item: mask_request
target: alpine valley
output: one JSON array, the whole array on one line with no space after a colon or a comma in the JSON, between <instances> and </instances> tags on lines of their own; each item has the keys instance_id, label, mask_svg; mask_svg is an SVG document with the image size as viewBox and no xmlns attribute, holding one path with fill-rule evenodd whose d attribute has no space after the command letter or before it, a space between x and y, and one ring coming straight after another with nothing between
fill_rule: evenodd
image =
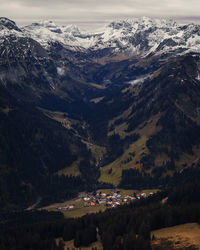
<instances>
[{"instance_id":1,"label":"alpine valley","mask_svg":"<svg viewBox=\"0 0 200 250\"><path fill-rule=\"evenodd\" d=\"M82 30L74 25L66 26L57 25L51 21L43 21L19 28L14 21L1 16L0 21L0 250L65 250L69 249L124 250L195 250L200 248L199 239L200 225L200 75L200 25L194 24L181 25L172 20L162 20L145 17L114 21L102 28L95 31Z\"/></svg>"},{"instance_id":2,"label":"alpine valley","mask_svg":"<svg viewBox=\"0 0 200 250\"><path fill-rule=\"evenodd\" d=\"M195 24L180 25L171 20L161 20L144 17L135 19L114 21L95 32L84 31L75 26L59 26L50 21L43 21L19 28L14 21L1 17L0 22L0 206L3 211L10 211L27 208L38 200L44 205L72 198L80 191L91 191L102 188L111 188L140 189L161 188L183 182L188 179L199 177L200 157L200 26Z\"/></svg>"}]
</instances>

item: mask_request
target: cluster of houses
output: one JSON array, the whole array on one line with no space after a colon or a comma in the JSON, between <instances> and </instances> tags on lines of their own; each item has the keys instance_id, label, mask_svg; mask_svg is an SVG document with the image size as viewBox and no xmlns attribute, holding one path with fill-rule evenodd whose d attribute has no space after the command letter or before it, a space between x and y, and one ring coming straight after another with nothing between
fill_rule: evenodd
<instances>
[{"instance_id":1,"label":"cluster of houses","mask_svg":"<svg viewBox=\"0 0 200 250\"><path fill-rule=\"evenodd\" d=\"M110 194L107 194L100 191L95 194L86 194L86 195L81 197L84 201L84 205L82 206L94 206L99 204L103 204L107 207L109 208L113 208L120 205L124 204L137 199L144 198L147 196L146 193L137 194L135 193L131 195L124 195L124 196L120 194L120 191L116 190L112 191L111 190Z\"/></svg>"},{"instance_id":2,"label":"cluster of houses","mask_svg":"<svg viewBox=\"0 0 200 250\"><path fill-rule=\"evenodd\" d=\"M56 208L59 210L69 210L74 209L75 205L67 205L65 206L60 206Z\"/></svg>"},{"instance_id":3,"label":"cluster of houses","mask_svg":"<svg viewBox=\"0 0 200 250\"><path fill-rule=\"evenodd\" d=\"M102 191L98 191L94 193L80 193L78 198L79 202L80 200L84 200L83 201L82 207L92 207L101 204L105 205L108 208L114 208L117 206L125 204L138 199L144 198L148 197L146 193L134 193L130 195L121 195L119 190L111 190L109 194L107 194ZM62 207L58 207L59 210L68 210L73 209L76 207L74 203L73 205L67 205ZM148 194L151 195L153 195L153 193Z\"/></svg>"}]
</instances>

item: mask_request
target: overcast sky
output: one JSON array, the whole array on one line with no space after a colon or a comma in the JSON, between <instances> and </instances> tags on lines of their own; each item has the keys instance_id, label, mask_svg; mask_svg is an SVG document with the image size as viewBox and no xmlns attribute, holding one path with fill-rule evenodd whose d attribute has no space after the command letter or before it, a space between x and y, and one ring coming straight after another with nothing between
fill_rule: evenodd
<instances>
[{"instance_id":1,"label":"overcast sky","mask_svg":"<svg viewBox=\"0 0 200 250\"><path fill-rule=\"evenodd\" d=\"M178 19L182 22L187 22L191 21L196 22L200 22L200 0L0 0L0 16L4 16L16 21L18 25L28 24L34 21L43 20L52 20L58 23L66 24L67 23L74 23L82 25L101 25L112 20L118 19L138 17L142 16L157 17Z\"/></svg>"}]
</instances>

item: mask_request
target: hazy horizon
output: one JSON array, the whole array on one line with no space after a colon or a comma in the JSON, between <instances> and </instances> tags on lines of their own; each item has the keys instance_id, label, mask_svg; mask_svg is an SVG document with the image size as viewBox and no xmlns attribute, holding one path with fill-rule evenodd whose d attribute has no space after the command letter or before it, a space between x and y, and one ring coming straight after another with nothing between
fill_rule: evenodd
<instances>
[{"instance_id":1,"label":"hazy horizon","mask_svg":"<svg viewBox=\"0 0 200 250\"><path fill-rule=\"evenodd\" d=\"M75 24L78 26L94 28L100 27L113 20L120 19L125 19L145 16L154 18L173 19L179 23L200 23L200 19L199 15L200 11L200 3L196 0L165 0L161 1L155 0L123 0L123 2L119 0L103 0L99 1L95 0L56 0L58 1L50 0L0 0L0 16L4 16L16 22L18 26L23 26L39 20L51 20L58 24L66 25L71 24Z\"/></svg>"},{"instance_id":2,"label":"hazy horizon","mask_svg":"<svg viewBox=\"0 0 200 250\"><path fill-rule=\"evenodd\" d=\"M116 20L122 20L138 18L142 17L144 16L139 16L135 17L135 16L127 18L128 17L122 18L114 18L109 20L101 21L83 21L85 22L77 21L71 21L51 19L50 18L46 19L37 19L26 21L28 20L19 20L4 16L4 17L8 18L13 21L16 22L17 26L21 27L32 24L32 23L42 21L51 21L58 25L75 25L81 28L91 30L99 29L102 27L103 27L109 23ZM193 23L200 24L200 19L198 18L184 17L184 18L164 17L155 17L145 16L155 19L165 19L169 20L171 19L175 21L179 24L184 24Z\"/></svg>"}]
</instances>

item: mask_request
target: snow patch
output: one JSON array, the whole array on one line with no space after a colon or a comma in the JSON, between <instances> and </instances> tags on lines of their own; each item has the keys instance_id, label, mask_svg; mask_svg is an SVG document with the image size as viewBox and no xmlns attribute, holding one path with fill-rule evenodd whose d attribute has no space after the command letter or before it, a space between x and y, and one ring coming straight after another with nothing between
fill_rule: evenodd
<instances>
[{"instance_id":1,"label":"snow patch","mask_svg":"<svg viewBox=\"0 0 200 250\"><path fill-rule=\"evenodd\" d=\"M128 82L130 84L133 86L139 84L139 83L143 83L145 80L149 78L149 74L144 76L143 76L136 79Z\"/></svg>"},{"instance_id":2,"label":"snow patch","mask_svg":"<svg viewBox=\"0 0 200 250\"><path fill-rule=\"evenodd\" d=\"M196 78L196 80L200 81L200 73L198 71L198 74Z\"/></svg>"},{"instance_id":3,"label":"snow patch","mask_svg":"<svg viewBox=\"0 0 200 250\"><path fill-rule=\"evenodd\" d=\"M65 70L63 68L59 67L57 67L57 74L61 76L64 76L65 74Z\"/></svg>"}]
</instances>

